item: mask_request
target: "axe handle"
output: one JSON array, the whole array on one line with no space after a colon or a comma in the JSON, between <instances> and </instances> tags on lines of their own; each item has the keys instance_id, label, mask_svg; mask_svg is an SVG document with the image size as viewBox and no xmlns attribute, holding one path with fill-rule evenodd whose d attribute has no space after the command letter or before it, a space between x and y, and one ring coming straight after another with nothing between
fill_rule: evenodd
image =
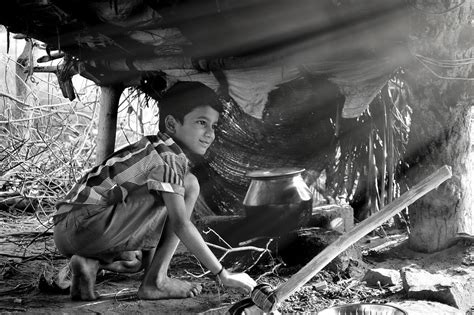
<instances>
[{"instance_id":1,"label":"axe handle","mask_svg":"<svg viewBox=\"0 0 474 315\"><path fill-rule=\"evenodd\" d=\"M340 237L316 256L286 282L275 290L277 301L283 301L291 295L307 282L336 257L345 250L374 229L408 206L445 181L452 176L450 167L445 165L413 187L391 203L382 208L379 212L371 216Z\"/></svg>"}]
</instances>

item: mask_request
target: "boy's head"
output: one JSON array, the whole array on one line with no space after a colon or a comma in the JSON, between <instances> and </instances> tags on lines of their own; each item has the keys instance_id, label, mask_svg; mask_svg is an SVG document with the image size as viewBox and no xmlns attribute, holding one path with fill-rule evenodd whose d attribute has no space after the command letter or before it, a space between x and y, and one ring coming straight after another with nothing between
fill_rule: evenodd
<instances>
[{"instance_id":1,"label":"boy's head","mask_svg":"<svg viewBox=\"0 0 474 315\"><path fill-rule=\"evenodd\" d=\"M168 134L185 150L196 154L203 155L213 141L215 136L214 131L216 127L219 116L223 106L217 95L213 90L201 83L197 82L178 82L165 93L162 99L159 103L159 130Z\"/></svg>"},{"instance_id":2,"label":"boy's head","mask_svg":"<svg viewBox=\"0 0 474 315\"><path fill-rule=\"evenodd\" d=\"M223 111L223 106L217 95L213 90L202 83L198 82L178 82L165 92L162 98L159 102L159 130L162 132L166 132L165 118L169 115L173 116L179 122L183 123L184 116L196 108L203 106L209 106L216 110L219 114Z\"/></svg>"}]
</instances>

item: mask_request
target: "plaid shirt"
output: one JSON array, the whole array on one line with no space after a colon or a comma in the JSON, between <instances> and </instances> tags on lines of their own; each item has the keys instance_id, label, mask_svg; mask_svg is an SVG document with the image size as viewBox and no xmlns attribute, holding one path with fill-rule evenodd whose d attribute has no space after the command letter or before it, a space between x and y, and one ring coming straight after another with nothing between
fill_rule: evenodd
<instances>
[{"instance_id":1,"label":"plaid shirt","mask_svg":"<svg viewBox=\"0 0 474 315\"><path fill-rule=\"evenodd\" d=\"M178 145L167 134L159 133L155 136L148 136L135 143L116 151L101 164L93 168L84 176L80 180L56 206L58 210L55 216L77 209L86 204L109 205L124 202L129 194L144 188L149 191L177 193L184 196L184 177L188 170L188 159Z\"/></svg>"}]
</instances>

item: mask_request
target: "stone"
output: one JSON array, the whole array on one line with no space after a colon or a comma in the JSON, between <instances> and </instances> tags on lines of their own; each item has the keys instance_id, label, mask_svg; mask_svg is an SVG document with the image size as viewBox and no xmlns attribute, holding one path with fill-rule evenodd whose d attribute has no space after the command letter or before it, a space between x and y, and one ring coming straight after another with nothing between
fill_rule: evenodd
<instances>
[{"instance_id":1,"label":"stone","mask_svg":"<svg viewBox=\"0 0 474 315\"><path fill-rule=\"evenodd\" d=\"M343 233L348 231L353 228L354 224L354 212L352 207L348 205L338 205L334 204L332 205L326 205L314 206L312 211L312 215L309 223L308 224L309 227L318 227L330 230L334 230Z\"/></svg>"},{"instance_id":2,"label":"stone","mask_svg":"<svg viewBox=\"0 0 474 315\"><path fill-rule=\"evenodd\" d=\"M400 272L397 270L381 268L374 268L376 269L371 269L367 271L362 281L365 281L368 286L373 287L377 287L381 286L383 287L396 285L401 284L401 279Z\"/></svg>"},{"instance_id":3,"label":"stone","mask_svg":"<svg viewBox=\"0 0 474 315\"><path fill-rule=\"evenodd\" d=\"M409 299L414 299L434 301L440 302L457 308L463 311L467 311L473 304L472 283L473 279L468 277L461 278L459 277L452 277L446 274L441 274L439 273L433 274L429 272L412 267L404 267L401 271L401 275L403 287Z\"/></svg>"}]
</instances>

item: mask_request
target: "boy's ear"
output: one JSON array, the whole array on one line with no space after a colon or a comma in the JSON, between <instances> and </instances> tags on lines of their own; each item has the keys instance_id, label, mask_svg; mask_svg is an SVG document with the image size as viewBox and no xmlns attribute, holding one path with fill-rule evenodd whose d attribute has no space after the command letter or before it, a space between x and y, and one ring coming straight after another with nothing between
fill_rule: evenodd
<instances>
[{"instance_id":1,"label":"boy's ear","mask_svg":"<svg viewBox=\"0 0 474 315\"><path fill-rule=\"evenodd\" d=\"M176 130L176 122L175 118L171 115L168 115L165 119L165 123L166 131L171 132L169 133L174 133Z\"/></svg>"}]
</instances>

